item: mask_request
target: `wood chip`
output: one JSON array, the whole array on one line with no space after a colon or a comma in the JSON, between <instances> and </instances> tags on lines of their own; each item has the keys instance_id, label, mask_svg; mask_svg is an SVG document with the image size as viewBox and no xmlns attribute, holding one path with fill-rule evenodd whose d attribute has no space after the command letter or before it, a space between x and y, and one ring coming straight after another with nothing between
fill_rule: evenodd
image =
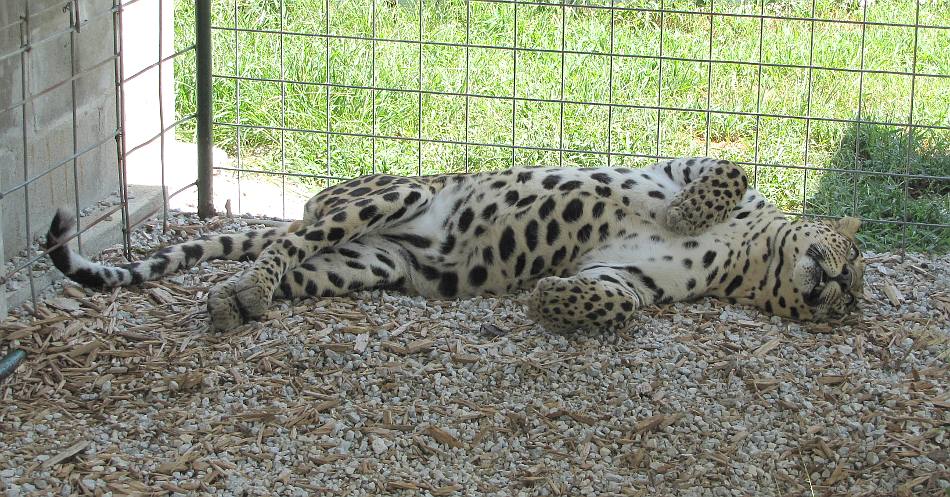
<instances>
[{"instance_id":1,"label":"wood chip","mask_svg":"<svg viewBox=\"0 0 950 497\"><path fill-rule=\"evenodd\" d=\"M146 290L149 295L157 304L162 305L173 304L177 302L177 300L173 295L163 288L159 287L153 287Z\"/></svg>"},{"instance_id":2,"label":"wood chip","mask_svg":"<svg viewBox=\"0 0 950 497\"><path fill-rule=\"evenodd\" d=\"M843 383L848 380L846 376L838 375L825 375L818 378L817 382L822 385L835 385Z\"/></svg>"},{"instance_id":3,"label":"wood chip","mask_svg":"<svg viewBox=\"0 0 950 497\"><path fill-rule=\"evenodd\" d=\"M639 434L654 431L661 425L666 416L661 414L648 417L638 422L635 427L635 432Z\"/></svg>"},{"instance_id":4,"label":"wood chip","mask_svg":"<svg viewBox=\"0 0 950 497\"><path fill-rule=\"evenodd\" d=\"M753 353L753 356L761 358L768 354L772 350L781 344L782 339L777 337L770 340L756 349Z\"/></svg>"},{"instance_id":5,"label":"wood chip","mask_svg":"<svg viewBox=\"0 0 950 497\"><path fill-rule=\"evenodd\" d=\"M415 340L409 343L407 347L406 346L407 353L412 354L428 351L433 347L435 341L431 339L421 339L419 340Z\"/></svg>"},{"instance_id":6,"label":"wood chip","mask_svg":"<svg viewBox=\"0 0 950 497\"><path fill-rule=\"evenodd\" d=\"M76 443L42 463L40 468L48 469L55 465L63 462L86 449L91 443L87 441L81 441Z\"/></svg>"},{"instance_id":7,"label":"wood chip","mask_svg":"<svg viewBox=\"0 0 950 497\"><path fill-rule=\"evenodd\" d=\"M885 294L888 299L893 306L898 307L900 306L904 299L902 292L888 279L884 279L883 289Z\"/></svg>"},{"instance_id":8,"label":"wood chip","mask_svg":"<svg viewBox=\"0 0 950 497\"><path fill-rule=\"evenodd\" d=\"M460 491L463 487L457 484L452 484L435 488L428 492L432 495L439 497L448 496Z\"/></svg>"},{"instance_id":9,"label":"wood chip","mask_svg":"<svg viewBox=\"0 0 950 497\"><path fill-rule=\"evenodd\" d=\"M420 490L421 487L417 484L412 482L402 481L390 481L386 483L386 490Z\"/></svg>"},{"instance_id":10,"label":"wood chip","mask_svg":"<svg viewBox=\"0 0 950 497\"><path fill-rule=\"evenodd\" d=\"M353 343L321 343L317 345L324 349L331 350L338 353L343 353L351 351L353 348Z\"/></svg>"},{"instance_id":11,"label":"wood chip","mask_svg":"<svg viewBox=\"0 0 950 497\"><path fill-rule=\"evenodd\" d=\"M71 312L79 310L81 306L79 302L71 298L63 297L55 297L50 299L45 302L50 306L63 311Z\"/></svg>"},{"instance_id":12,"label":"wood chip","mask_svg":"<svg viewBox=\"0 0 950 497\"><path fill-rule=\"evenodd\" d=\"M437 441L443 444L451 447L460 448L465 445L455 437L446 431L435 426L429 426L425 431L425 433L433 438Z\"/></svg>"}]
</instances>

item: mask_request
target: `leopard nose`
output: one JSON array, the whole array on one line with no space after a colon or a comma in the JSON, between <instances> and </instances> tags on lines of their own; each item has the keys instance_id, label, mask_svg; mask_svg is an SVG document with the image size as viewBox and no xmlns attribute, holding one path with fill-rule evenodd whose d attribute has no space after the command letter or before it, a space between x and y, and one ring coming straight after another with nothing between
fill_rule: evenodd
<instances>
[{"instance_id":1,"label":"leopard nose","mask_svg":"<svg viewBox=\"0 0 950 497\"><path fill-rule=\"evenodd\" d=\"M841 284L846 288L850 288L853 283L853 273L846 268L836 277L832 279Z\"/></svg>"}]
</instances>

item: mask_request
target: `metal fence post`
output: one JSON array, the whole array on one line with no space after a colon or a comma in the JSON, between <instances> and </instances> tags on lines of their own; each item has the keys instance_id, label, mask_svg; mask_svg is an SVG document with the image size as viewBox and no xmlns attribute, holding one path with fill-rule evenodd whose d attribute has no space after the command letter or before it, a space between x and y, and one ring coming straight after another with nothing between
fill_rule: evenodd
<instances>
[{"instance_id":1,"label":"metal fence post","mask_svg":"<svg viewBox=\"0 0 950 497\"><path fill-rule=\"evenodd\" d=\"M207 218L214 215L212 174L212 148L213 144L212 129L212 54L211 31L211 0L196 0L196 65L197 103L197 158L198 176L197 180L198 196L198 213L201 218Z\"/></svg>"}]
</instances>

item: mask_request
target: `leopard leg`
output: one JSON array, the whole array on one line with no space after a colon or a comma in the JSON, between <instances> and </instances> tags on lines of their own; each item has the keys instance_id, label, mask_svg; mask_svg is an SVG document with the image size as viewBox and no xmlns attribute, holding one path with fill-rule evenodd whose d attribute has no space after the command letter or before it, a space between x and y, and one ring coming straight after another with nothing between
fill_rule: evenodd
<instances>
[{"instance_id":1,"label":"leopard leg","mask_svg":"<svg viewBox=\"0 0 950 497\"><path fill-rule=\"evenodd\" d=\"M672 199L668 207L666 223L671 230L680 234L690 236L696 235L725 220L742 199L748 186L748 179L742 168L732 162L707 158L693 158L689 159L676 159L659 163L651 167L661 169L682 188Z\"/></svg>"},{"instance_id":2,"label":"leopard leg","mask_svg":"<svg viewBox=\"0 0 950 497\"><path fill-rule=\"evenodd\" d=\"M266 311L276 290L287 272L300 265L318 252L350 243L383 228L395 226L416 216L428 206L433 197L433 190L421 178L399 178L390 176L377 175L358 179L321 193L309 202L303 219L307 224L277 239L264 250L250 268L212 289L209 295L208 305L214 329L225 330L260 316Z\"/></svg>"},{"instance_id":3,"label":"leopard leg","mask_svg":"<svg viewBox=\"0 0 950 497\"><path fill-rule=\"evenodd\" d=\"M275 295L284 298L323 297L342 296L354 291L369 290L380 288L406 290L411 284L407 277L408 271L405 259L398 255L398 247L380 238L368 237L364 240L359 240L325 250L311 257L284 275Z\"/></svg>"},{"instance_id":4,"label":"leopard leg","mask_svg":"<svg viewBox=\"0 0 950 497\"><path fill-rule=\"evenodd\" d=\"M540 280L528 298L528 317L552 332L563 332L580 329L594 329L603 330L623 328L629 321L634 311L642 306L653 302L644 302L640 294L628 280L629 276L621 270L612 267L600 266L584 270L571 277L547 277Z\"/></svg>"}]
</instances>

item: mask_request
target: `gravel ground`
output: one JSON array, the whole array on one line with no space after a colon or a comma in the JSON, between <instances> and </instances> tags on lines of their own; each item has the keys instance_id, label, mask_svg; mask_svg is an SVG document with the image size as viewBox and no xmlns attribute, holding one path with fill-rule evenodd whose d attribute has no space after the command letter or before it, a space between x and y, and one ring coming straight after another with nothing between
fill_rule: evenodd
<instances>
[{"instance_id":1,"label":"gravel ground","mask_svg":"<svg viewBox=\"0 0 950 497\"><path fill-rule=\"evenodd\" d=\"M0 353L19 346L30 358L0 388L0 488L8 495L126 494L337 495L943 495L950 486L950 402L947 361L950 314L950 255L935 259L913 255L869 254L862 313L835 325L798 324L709 300L642 310L631 327L623 333L554 335L527 321L518 297L436 301L380 292L275 305L267 319L225 334L207 332L206 289L240 267L240 263L218 262L136 289L97 293L62 284L29 316L23 312L0 325ZM167 235L154 222L135 233L136 252L206 232L246 229L240 220L218 219L206 226L193 217L177 214ZM118 250L103 257L118 261Z\"/></svg>"}]
</instances>

